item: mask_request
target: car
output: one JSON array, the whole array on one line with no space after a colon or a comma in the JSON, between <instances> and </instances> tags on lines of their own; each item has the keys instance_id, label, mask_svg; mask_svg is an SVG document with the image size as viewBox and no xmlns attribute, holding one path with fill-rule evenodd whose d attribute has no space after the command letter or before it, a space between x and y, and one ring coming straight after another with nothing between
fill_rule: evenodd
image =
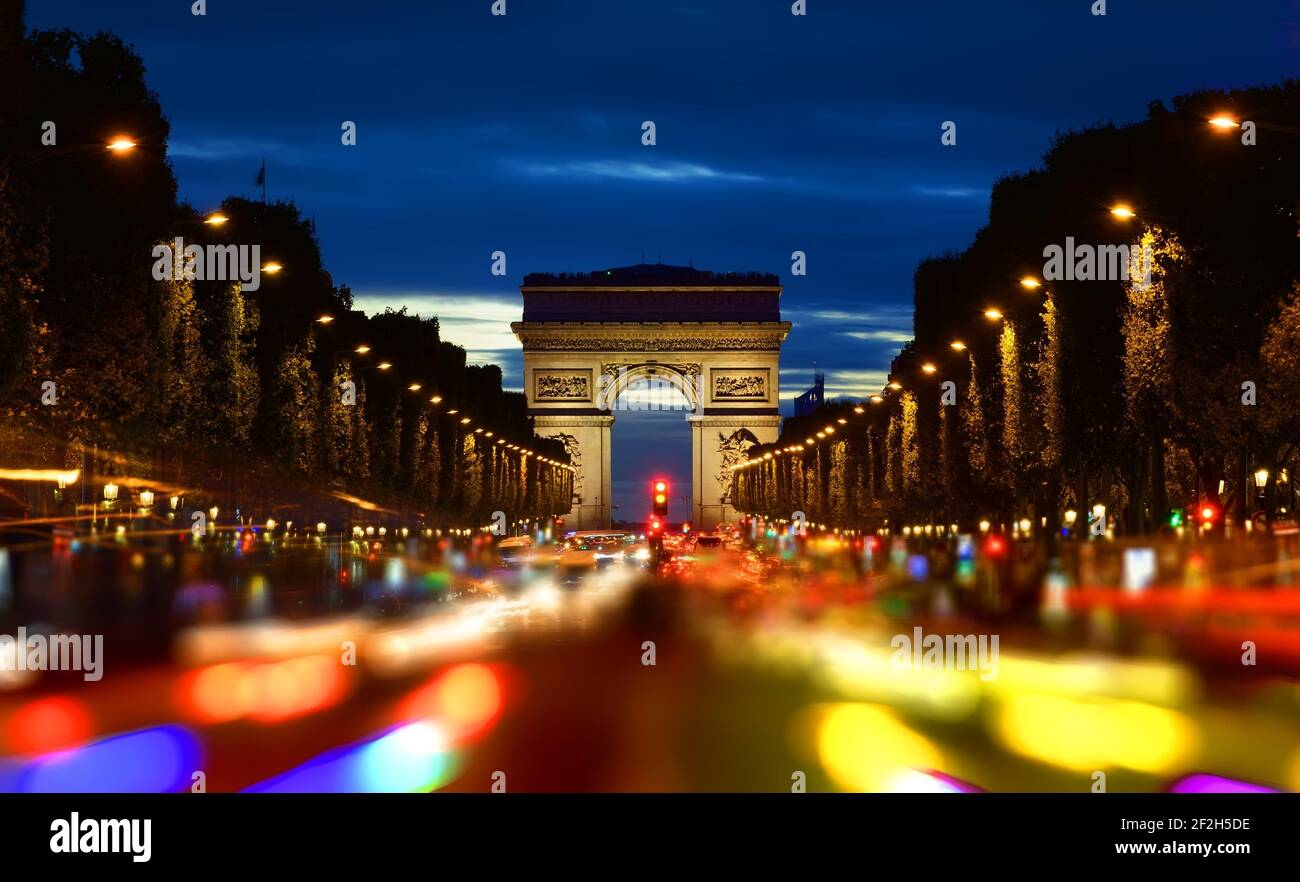
<instances>
[{"instance_id":1,"label":"car","mask_svg":"<svg viewBox=\"0 0 1300 882\"><path fill-rule=\"evenodd\" d=\"M630 543L635 541L634 535L620 531L580 531L566 535L556 562L561 584L575 585L584 575L624 561Z\"/></svg>"},{"instance_id":2,"label":"car","mask_svg":"<svg viewBox=\"0 0 1300 882\"><path fill-rule=\"evenodd\" d=\"M516 568L523 566L529 563L532 556L533 542L532 538L527 536L503 538L497 545L497 553L503 565L507 567Z\"/></svg>"}]
</instances>

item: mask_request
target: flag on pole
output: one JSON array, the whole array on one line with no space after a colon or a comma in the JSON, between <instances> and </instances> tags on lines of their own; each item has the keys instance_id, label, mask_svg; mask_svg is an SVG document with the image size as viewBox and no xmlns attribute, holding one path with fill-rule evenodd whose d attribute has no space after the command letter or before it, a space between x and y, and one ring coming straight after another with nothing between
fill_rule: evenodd
<instances>
[{"instance_id":1,"label":"flag on pole","mask_svg":"<svg viewBox=\"0 0 1300 882\"><path fill-rule=\"evenodd\" d=\"M262 187L262 197L264 204L266 201L266 166L265 159L263 159L256 181L256 185Z\"/></svg>"}]
</instances>

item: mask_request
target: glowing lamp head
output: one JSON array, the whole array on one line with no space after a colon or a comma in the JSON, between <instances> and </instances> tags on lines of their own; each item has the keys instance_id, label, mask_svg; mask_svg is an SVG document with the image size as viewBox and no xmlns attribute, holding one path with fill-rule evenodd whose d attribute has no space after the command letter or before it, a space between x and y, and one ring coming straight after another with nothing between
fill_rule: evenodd
<instances>
[{"instance_id":1,"label":"glowing lamp head","mask_svg":"<svg viewBox=\"0 0 1300 882\"><path fill-rule=\"evenodd\" d=\"M1118 219L1127 221L1137 216L1131 207L1125 204L1119 204L1110 209L1111 214Z\"/></svg>"},{"instance_id":2,"label":"glowing lamp head","mask_svg":"<svg viewBox=\"0 0 1300 882\"><path fill-rule=\"evenodd\" d=\"M1219 114L1209 119L1209 124L1213 127L1220 130L1228 130L1238 128L1239 124L1234 118L1226 114Z\"/></svg>"},{"instance_id":3,"label":"glowing lamp head","mask_svg":"<svg viewBox=\"0 0 1300 882\"><path fill-rule=\"evenodd\" d=\"M106 145L109 150L119 154L124 154L129 152L137 147L137 143L131 138L124 136L117 136Z\"/></svg>"}]
</instances>

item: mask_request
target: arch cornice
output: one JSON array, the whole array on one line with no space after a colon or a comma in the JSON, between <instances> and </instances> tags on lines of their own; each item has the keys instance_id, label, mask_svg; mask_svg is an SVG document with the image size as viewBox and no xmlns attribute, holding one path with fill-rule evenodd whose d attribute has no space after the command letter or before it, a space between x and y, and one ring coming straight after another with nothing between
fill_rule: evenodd
<instances>
[{"instance_id":1,"label":"arch cornice","mask_svg":"<svg viewBox=\"0 0 1300 882\"><path fill-rule=\"evenodd\" d=\"M722 351L777 352L792 326L790 322L772 322L700 323L681 322L514 322L510 327L525 351L621 352Z\"/></svg>"}]
</instances>

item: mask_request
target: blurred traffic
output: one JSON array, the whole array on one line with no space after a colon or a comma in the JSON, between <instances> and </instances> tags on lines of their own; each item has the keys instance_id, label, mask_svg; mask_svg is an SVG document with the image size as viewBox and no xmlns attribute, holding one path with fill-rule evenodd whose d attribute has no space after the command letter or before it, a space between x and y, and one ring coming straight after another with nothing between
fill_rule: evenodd
<instances>
[{"instance_id":1,"label":"blurred traffic","mask_svg":"<svg viewBox=\"0 0 1300 882\"><path fill-rule=\"evenodd\" d=\"M747 519L703 531L664 520L624 529L572 532L557 522L446 534L394 524L361 523L325 530L274 523L221 525L202 535L135 518L126 530L77 522L5 525L0 557L0 729L0 789L7 791L413 791L824 790L881 791L1300 790L1300 593L1295 535L1182 531L1139 542L939 527L867 535ZM70 661L74 636L103 637L98 680Z\"/></svg>"}]
</instances>

